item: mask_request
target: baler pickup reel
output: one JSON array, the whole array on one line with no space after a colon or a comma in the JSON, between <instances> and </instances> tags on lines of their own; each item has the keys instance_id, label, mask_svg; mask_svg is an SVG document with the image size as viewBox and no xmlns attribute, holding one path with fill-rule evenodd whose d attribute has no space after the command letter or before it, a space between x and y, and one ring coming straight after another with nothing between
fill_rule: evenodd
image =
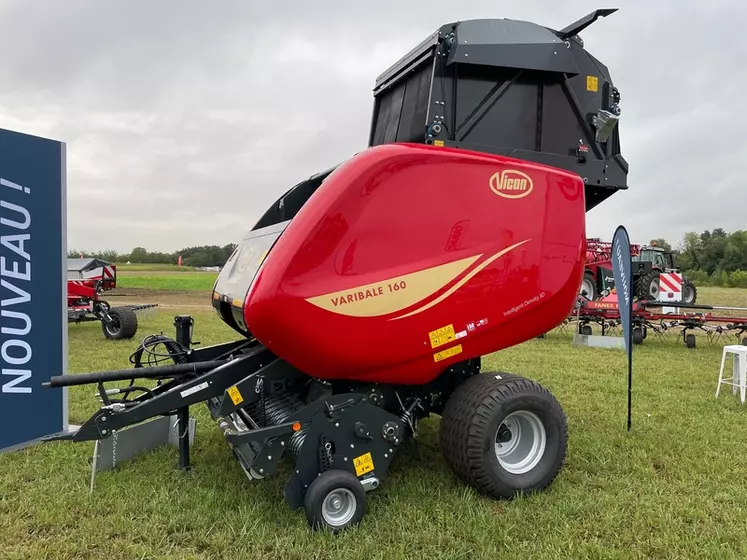
<instances>
[{"instance_id":1,"label":"baler pickup reel","mask_svg":"<svg viewBox=\"0 0 747 560\"><path fill-rule=\"evenodd\" d=\"M393 457L405 441L416 438L419 419L440 415L440 443L444 459L457 477L488 497L507 498L543 490L557 477L565 458L567 439L566 415L550 392L531 380L503 372L481 373L481 357L541 335L565 321L574 307L584 268L585 212L626 186L627 165L619 150L618 127L598 119L600 109L614 115L619 97L606 68L586 51L577 33L607 11L598 11L560 32L532 23L501 19L455 22L442 26L376 80L369 147L344 162L295 185L267 210L239 244L221 271L210 297L216 314L243 339L200 349L191 348L192 318L176 317L176 338L148 337L130 359L135 369L56 377L49 386L96 383L104 406L69 438L75 441L99 440L156 416L178 416L182 466L189 465L188 406L204 402L249 479L261 479L274 473L282 456L296 461L283 493L290 506L304 508L310 525L337 531L358 523L366 511L366 492L376 489L386 477ZM103 382L129 382L127 386L106 390Z\"/></svg>"}]
</instances>

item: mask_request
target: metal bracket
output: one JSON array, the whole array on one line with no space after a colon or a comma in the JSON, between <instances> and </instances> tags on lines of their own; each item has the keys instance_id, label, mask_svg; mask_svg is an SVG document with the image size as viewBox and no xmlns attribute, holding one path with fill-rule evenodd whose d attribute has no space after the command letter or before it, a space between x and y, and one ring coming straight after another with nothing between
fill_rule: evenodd
<instances>
[{"instance_id":1,"label":"metal bracket","mask_svg":"<svg viewBox=\"0 0 747 560\"><path fill-rule=\"evenodd\" d=\"M179 448L180 436L178 426L178 415L172 415L157 418L122 430L114 431L110 438L96 440L94 448L90 486L90 491L93 492L96 473L106 470L114 469L119 464L160 446L167 445ZM196 418L189 418L189 446L193 443L195 434L196 424Z\"/></svg>"}]
</instances>

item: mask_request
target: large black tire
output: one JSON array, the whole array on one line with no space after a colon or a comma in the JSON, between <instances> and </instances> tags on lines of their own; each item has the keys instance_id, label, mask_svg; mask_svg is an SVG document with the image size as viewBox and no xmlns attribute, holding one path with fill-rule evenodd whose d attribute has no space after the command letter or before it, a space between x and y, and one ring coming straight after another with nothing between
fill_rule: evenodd
<instances>
[{"instance_id":1,"label":"large black tire","mask_svg":"<svg viewBox=\"0 0 747 560\"><path fill-rule=\"evenodd\" d=\"M593 272L589 271L586 271L580 287L579 293L588 299L594 301L597 297L596 281ZM583 294L585 290L587 293Z\"/></svg>"},{"instance_id":2,"label":"large black tire","mask_svg":"<svg viewBox=\"0 0 747 560\"><path fill-rule=\"evenodd\" d=\"M682 302L691 305L696 303L697 299L697 290L695 286L690 279L686 278L683 280L682 293Z\"/></svg>"},{"instance_id":3,"label":"large black tire","mask_svg":"<svg viewBox=\"0 0 747 560\"><path fill-rule=\"evenodd\" d=\"M105 337L112 340L131 339L136 334L138 326L137 313L130 308L124 307L110 309L108 313L112 320L112 324L108 325L102 321L102 329Z\"/></svg>"},{"instance_id":4,"label":"large black tire","mask_svg":"<svg viewBox=\"0 0 747 560\"><path fill-rule=\"evenodd\" d=\"M659 290L659 271L651 271L644 275L639 279L637 287L637 295L639 300L655 300L658 298Z\"/></svg>"},{"instance_id":5,"label":"large black tire","mask_svg":"<svg viewBox=\"0 0 747 560\"><path fill-rule=\"evenodd\" d=\"M310 484L304 499L304 507L308 523L314 530L325 530L337 533L360 522L367 510L367 502L365 490L356 476L347 471L336 469L323 472ZM338 502L340 509L334 509Z\"/></svg>"},{"instance_id":6,"label":"large black tire","mask_svg":"<svg viewBox=\"0 0 747 560\"><path fill-rule=\"evenodd\" d=\"M568 435L566 417L559 404L549 391L533 381L511 374L482 373L472 377L460 385L450 397L443 412L440 430L440 445L446 462L458 478L484 495L494 498L511 498L519 494L531 494L549 486L562 468L566 455ZM510 453L519 453L522 449L529 450L528 459L521 464ZM539 443L538 431L544 434L544 447Z\"/></svg>"}]
</instances>

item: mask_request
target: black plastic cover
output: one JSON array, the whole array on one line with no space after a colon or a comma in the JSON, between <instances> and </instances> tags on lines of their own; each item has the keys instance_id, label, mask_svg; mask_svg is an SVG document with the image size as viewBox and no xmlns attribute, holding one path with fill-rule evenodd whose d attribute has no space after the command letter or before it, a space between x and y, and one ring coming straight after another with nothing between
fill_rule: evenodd
<instances>
[{"instance_id":1,"label":"black plastic cover","mask_svg":"<svg viewBox=\"0 0 747 560\"><path fill-rule=\"evenodd\" d=\"M577 32L616 10L598 10L558 31L530 22L502 19L480 19L445 24L377 78L374 90L374 106L369 141L370 146L393 142L414 142L456 147L515 157L565 169L580 175L586 183L586 209L591 209L619 190L627 188L628 165L621 153L619 136L620 96L611 79L608 69L585 50Z\"/></svg>"}]
</instances>

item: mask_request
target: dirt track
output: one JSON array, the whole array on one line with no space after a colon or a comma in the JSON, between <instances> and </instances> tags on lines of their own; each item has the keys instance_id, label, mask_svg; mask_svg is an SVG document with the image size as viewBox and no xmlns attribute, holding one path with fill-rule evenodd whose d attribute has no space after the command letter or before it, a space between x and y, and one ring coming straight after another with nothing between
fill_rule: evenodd
<instances>
[{"instance_id":1,"label":"dirt track","mask_svg":"<svg viewBox=\"0 0 747 560\"><path fill-rule=\"evenodd\" d=\"M112 306L127 304L140 304L157 303L160 308L203 308L207 309L211 308L210 298L211 294L207 292L188 290L160 290L137 288L128 288L124 289L115 289L106 293L105 298Z\"/></svg>"}]
</instances>

